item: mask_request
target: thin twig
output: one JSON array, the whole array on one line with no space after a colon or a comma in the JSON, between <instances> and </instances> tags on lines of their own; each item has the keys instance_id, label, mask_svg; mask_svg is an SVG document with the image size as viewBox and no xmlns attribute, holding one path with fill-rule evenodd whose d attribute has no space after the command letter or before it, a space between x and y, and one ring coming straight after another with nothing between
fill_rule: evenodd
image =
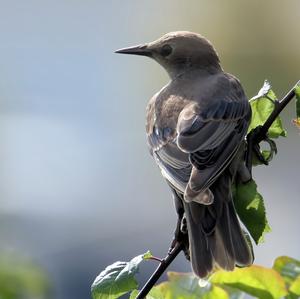
<instances>
[{"instance_id":1,"label":"thin twig","mask_svg":"<svg viewBox=\"0 0 300 299\"><path fill-rule=\"evenodd\" d=\"M163 260L160 258L153 256L152 256L148 258L150 259L148 260L152 260L157 261L161 263Z\"/></svg>"},{"instance_id":2,"label":"thin twig","mask_svg":"<svg viewBox=\"0 0 300 299\"><path fill-rule=\"evenodd\" d=\"M246 165L250 172L251 174L252 170L252 155L254 147L258 148L259 150L259 143L267 138L267 133L269 129L273 123L282 111L286 106L293 98L295 95L295 87L300 84L300 79L289 92L279 101L275 101L274 109L268 118L263 125L253 129L247 136L247 146Z\"/></svg>"},{"instance_id":3,"label":"thin twig","mask_svg":"<svg viewBox=\"0 0 300 299\"><path fill-rule=\"evenodd\" d=\"M184 247L182 242L180 242L176 244L176 245L173 249L161 262L155 271L147 282L137 296L136 299L144 299L161 276L164 272L177 256L183 249L183 247Z\"/></svg>"},{"instance_id":4,"label":"thin twig","mask_svg":"<svg viewBox=\"0 0 300 299\"><path fill-rule=\"evenodd\" d=\"M258 139L254 140L259 143L260 142L265 138L268 131L268 130L281 112L286 106L293 98L295 95L295 87L300 84L300 79L294 86L280 101L276 102L275 103L274 109L273 111L265 122L263 126L260 128L259 133L256 137Z\"/></svg>"}]
</instances>

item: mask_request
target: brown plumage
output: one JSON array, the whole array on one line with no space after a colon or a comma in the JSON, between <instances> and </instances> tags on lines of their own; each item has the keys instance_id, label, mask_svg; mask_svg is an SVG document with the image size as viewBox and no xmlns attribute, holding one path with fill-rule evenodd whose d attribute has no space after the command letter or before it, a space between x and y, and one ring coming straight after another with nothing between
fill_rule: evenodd
<instances>
[{"instance_id":1,"label":"brown plumage","mask_svg":"<svg viewBox=\"0 0 300 299\"><path fill-rule=\"evenodd\" d=\"M243 160L243 144L251 116L251 111L248 101L238 80L233 76L223 71L217 54L210 42L200 35L189 32L174 32L165 35L156 41L139 46L118 50L117 53L134 54L149 56L163 66L170 76L171 80L168 84L152 97L147 107L146 129L149 148L164 177L172 189L179 218L175 238L179 239L184 234L180 230L180 225L185 216L189 240L186 250L191 260L193 271L200 277L206 277L216 266L232 271L235 265L245 266L252 263L253 257L242 231L233 204L231 190L231 184L237 173L243 173L243 179L249 179Z\"/></svg>"}]
</instances>

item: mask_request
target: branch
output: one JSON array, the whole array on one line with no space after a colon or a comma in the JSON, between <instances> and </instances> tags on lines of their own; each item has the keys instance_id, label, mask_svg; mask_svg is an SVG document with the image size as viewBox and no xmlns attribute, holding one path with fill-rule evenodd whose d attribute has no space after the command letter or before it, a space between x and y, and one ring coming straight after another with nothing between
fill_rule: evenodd
<instances>
[{"instance_id":1,"label":"branch","mask_svg":"<svg viewBox=\"0 0 300 299\"><path fill-rule=\"evenodd\" d=\"M171 252L163 259L155 271L147 282L137 296L136 299L144 299L158 280L164 272L177 256L181 251L184 247L183 242L178 242Z\"/></svg>"},{"instance_id":2,"label":"branch","mask_svg":"<svg viewBox=\"0 0 300 299\"><path fill-rule=\"evenodd\" d=\"M251 131L247 136L247 146L246 165L251 174L252 166L252 154L253 150L257 155L260 160L259 153L259 143L262 141L267 139L267 133L272 124L287 105L291 101L295 95L295 91L294 90L297 85L300 85L300 79L289 92L278 102L276 99L274 109L268 118L262 126L259 126ZM264 160L263 163L267 164Z\"/></svg>"},{"instance_id":3,"label":"branch","mask_svg":"<svg viewBox=\"0 0 300 299\"><path fill-rule=\"evenodd\" d=\"M258 143L262 141L265 137L267 134L268 130L271 126L272 124L281 112L286 106L293 98L295 95L295 87L300 84L300 79L294 86L282 99L283 100L277 101L275 102L275 106L273 111L265 122L263 126L261 128L260 126L260 131L258 135L256 136L256 140Z\"/></svg>"},{"instance_id":4,"label":"branch","mask_svg":"<svg viewBox=\"0 0 300 299\"><path fill-rule=\"evenodd\" d=\"M268 118L263 125L256 128L250 132L247 136L247 151L246 164L251 172L252 165L251 167L252 155L253 147L257 146L259 143L267 138L267 133L272 124L281 112L292 99L296 95L294 90L296 85L300 84L300 79L296 84L280 101L276 101L274 109ZM157 268L137 296L136 299L144 299L161 276L164 272L177 256L184 248L184 242L178 242L171 252L162 260Z\"/></svg>"}]
</instances>

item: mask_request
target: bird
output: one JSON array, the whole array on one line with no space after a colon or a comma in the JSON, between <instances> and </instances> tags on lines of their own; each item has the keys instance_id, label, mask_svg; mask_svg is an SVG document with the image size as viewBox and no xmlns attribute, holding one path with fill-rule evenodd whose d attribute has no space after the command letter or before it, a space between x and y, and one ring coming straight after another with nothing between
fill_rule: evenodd
<instances>
[{"instance_id":1,"label":"bird","mask_svg":"<svg viewBox=\"0 0 300 299\"><path fill-rule=\"evenodd\" d=\"M172 193L178 218L171 249L179 242L184 242L184 253L191 262L193 272L200 278L206 278L217 269L234 270L235 266L244 267L253 264L253 252L242 228L234 206L232 194L232 185L234 181L248 182L252 177L245 163L245 139L251 118L251 107L239 80L222 69L219 57L211 42L200 34L187 31L177 31L168 33L154 41L136 46L119 49L115 53L139 55L149 57L161 65L169 75L170 81L150 99L146 111L146 130L149 149Z\"/></svg>"}]
</instances>

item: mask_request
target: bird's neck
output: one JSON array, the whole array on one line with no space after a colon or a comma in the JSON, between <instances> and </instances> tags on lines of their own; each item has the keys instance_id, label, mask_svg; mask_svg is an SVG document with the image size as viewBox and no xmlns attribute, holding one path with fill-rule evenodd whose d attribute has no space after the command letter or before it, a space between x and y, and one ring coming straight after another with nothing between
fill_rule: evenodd
<instances>
[{"instance_id":1,"label":"bird's neck","mask_svg":"<svg viewBox=\"0 0 300 299\"><path fill-rule=\"evenodd\" d=\"M177 70L173 72L168 72L170 77L171 81L190 79L209 76L215 74L222 72L223 72L222 68L218 65L214 65L207 67L203 68L193 67L188 67L181 70Z\"/></svg>"}]
</instances>

